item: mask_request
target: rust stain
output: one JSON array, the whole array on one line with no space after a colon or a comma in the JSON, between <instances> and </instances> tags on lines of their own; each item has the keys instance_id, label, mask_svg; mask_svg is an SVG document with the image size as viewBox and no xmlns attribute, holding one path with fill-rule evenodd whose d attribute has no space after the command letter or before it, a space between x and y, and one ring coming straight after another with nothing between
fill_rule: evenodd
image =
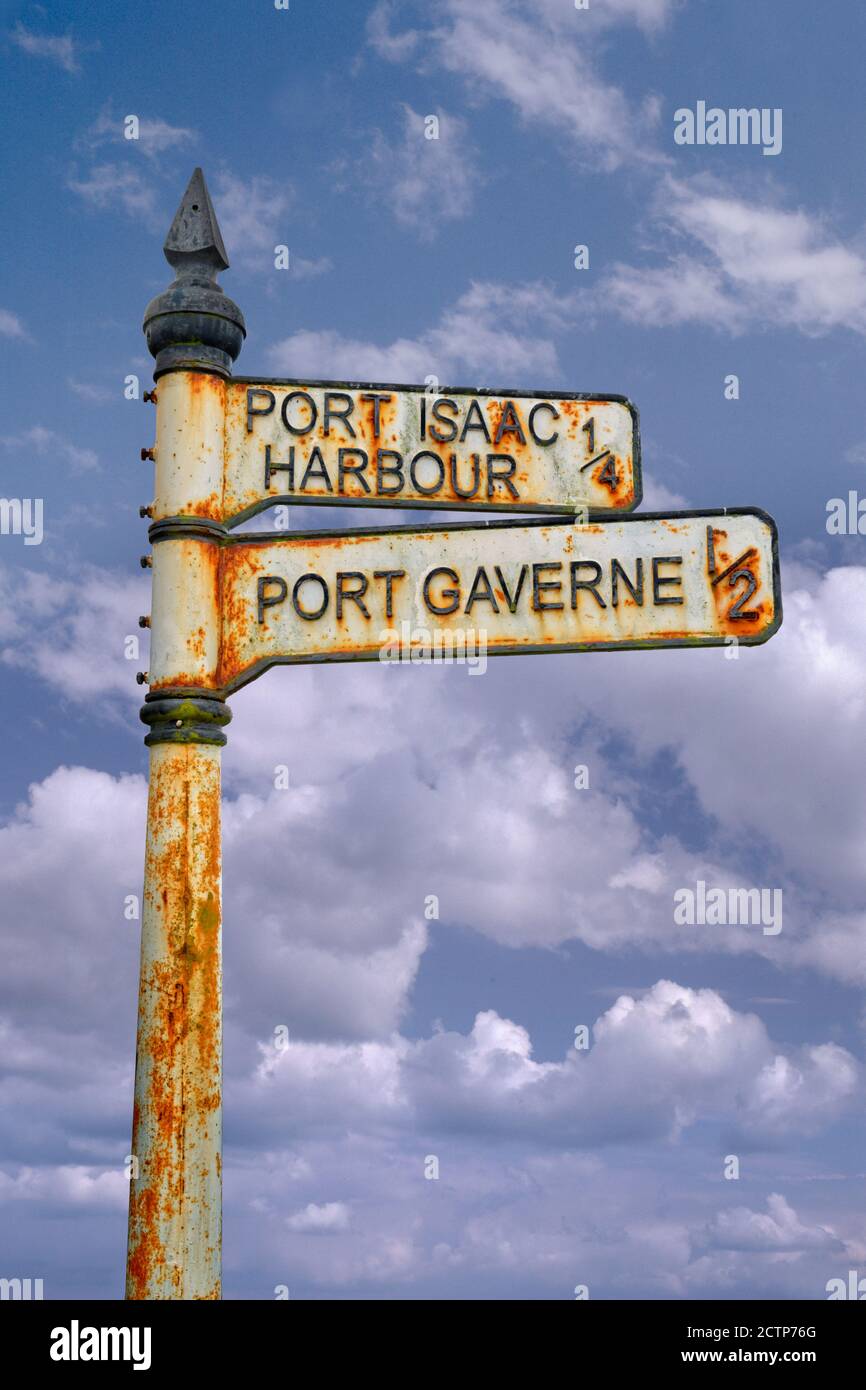
<instances>
[{"instance_id":1,"label":"rust stain","mask_svg":"<svg viewBox=\"0 0 866 1390\"><path fill-rule=\"evenodd\" d=\"M218 1220L217 1212L210 1215L187 1170L189 1149L207 1137L207 1116L219 1111L221 1057L219 770L213 751L187 745L161 745L152 765L145 884L145 908L148 949L142 965L133 1153L140 1157L140 1177L131 1184L128 1298L153 1297L155 1285L163 1289L162 1297L219 1297L218 1285L202 1294L184 1294L181 1283L191 1272L165 1266L168 1232L189 1220L192 1207L201 1208L200 1221Z\"/></svg>"},{"instance_id":2,"label":"rust stain","mask_svg":"<svg viewBox=\"0 0 866 1390\"><path fill-rule=\"evenodd\" d=\"M517 646L703 643L732 634L755 640L773 621L772 555L767 536L748 516L729 529L714 528L715 571L707 547L707 525L703 518L454 531L453 533L417 530L389 535L359 532L336 536L312 532L285 545L257 539L235 544L222 553L222 642L218 677L223 688L234 688L250 671L276 659L307 660L373 655L382 647L385 628L398 629L404 621L435 634L484 629L487 650L492 653ZM403 571L392 614L385 616L383 588L365 588L369 611L345 605L338 616L335 599L338 572L356 570L363 577L389 567ZM320 618L308 617L293 608L293 584L305 574L319 576L326 602ZM449 612L427 602L421 587L430 571L455 569L459 580L437 579L434 583L454 592L456 606ZM257 578L268 573L286 584L286 594L257 621ZM569 564L576 559L591 567L582 571L578 589L569 592ZM616 604L613 602L614 556L620 565ZM657 591L653 556L665 559ZM521 571L525 579L511 608L512 587ZM730 586L732 574L739 567L749 573ZM597 578L589 584L593 565L599 565ZM453 597L451 592L438 594L438 603ZM536 565L539 595L534 592ZM686 606L671 606L680 597Z\"/></svg>"},{"instance_id":3,"label":"rust stain","mask_svg":"<svg viewBox=\"0 0 866 1390\"><path fill-rule=\"evenodd\" d=\"M223 501L226 517L281 495L335 505L410 501L434 507L491 506L501 510L530 510L538 504L569 512L575 487L586 504L620 511L634 502L633 423L625 405L606 399L588 402L504 394L496 396L386 388L349 388L337 383L293 383L291 390L310 394L318 405L317 422L302 435L288 435L281 414L288 386L264 381L256 389L274 396L273 408L247 430L246 383L228 384L224 457L226 486ZM582 427L591 412L599 415L599 449L616 438L617 480L599 479L604 462L591 474L578 471L586 456ZM273 476L265 487L263 449L268 443L283 464L289 447L295 448L294 486L290 488L285 474ZM402 460L402 486L396 491L389 475L378 492L376 459L378 449L395 450ZM341 480L337 452L343 448L363 451L367 461L360 473L347 466ZM549 446L534 439L529 417L535 406L549 407L556 415L542 413L543 435L556 434ZM325 434L326 397L331 391L352 401L347 418L331 409ZM508 454L514 462L508 480L518 491L515 497L498 466L487 455ZM296 398L292 406L295 425L309 422L309 407ZM415 465L415 483L412 478L412 460L420 453L432 456ZM307 473L315 449L322 451L309 477ZM386 459L386 475L394 460ZM364 462L353 455L352 465Z\"/></svg>"}]
</instances>

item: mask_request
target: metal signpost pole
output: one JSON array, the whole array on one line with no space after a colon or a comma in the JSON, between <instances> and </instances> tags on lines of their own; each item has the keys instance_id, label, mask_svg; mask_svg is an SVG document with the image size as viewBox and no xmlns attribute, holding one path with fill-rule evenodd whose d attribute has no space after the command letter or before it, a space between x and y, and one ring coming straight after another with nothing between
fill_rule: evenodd
<instances>
[{"instance_id":1,"label":"metal signpost pole","mask_svg":"<svg viewBox=\"0 0 866 1390\"><path fill-rule=\"evenodd\" d=\"M220 387L241 347L245 329L241 313L217 286L214 275L228 264L201 170L195 170L163 249L177 276L171 287L148 306L144 327L155 362L157 421L155 449L142 451L155 462L154 502L143 513L162 520L162 539L144 563L153 569L152 633L150 691L140 716L149 727L150 769L144 890L126 1289L127 1299L219 1299L221 1290L221 1089L222 1057L220 752L230 711L201 677L219 640L216 574L218 552L207 533L208 500L220 496L223 426ZM175 514L202 517L197 530Z\"/></svg>"}]
</instances>

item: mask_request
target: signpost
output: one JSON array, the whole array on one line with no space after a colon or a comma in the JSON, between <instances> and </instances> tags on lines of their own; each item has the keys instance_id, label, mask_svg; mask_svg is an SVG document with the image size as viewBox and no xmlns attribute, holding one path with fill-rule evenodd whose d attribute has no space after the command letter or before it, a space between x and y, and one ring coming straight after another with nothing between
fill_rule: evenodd
<instances>
[{"instance_id":1,"label":"signpost","mask_svg":"<svg viewBox=\"0 0 866 1390\"><path fill-rule=\"evenodd\" d=\"M241 378L225 385L225 513L240 519L275 502L332 503L370 507L465 508L519 512L573 513L579 507L629 510L641 499L637 412L625 398L416 387L292 381L258 383Z\"/></svg>"},{"instance_id":2,"label":"signpost","mask_svg":"<svg viewBox=\"0 0 866 1390\"><path fill-rule=\"evenodd\" d=\"M452 651L469 629L488 655L719 644L734 638L748 645L763 642L777 629L780 612L776 531L771 519L759 511L745 510L623 517L575 526L569 522L497 523L487 527L442 525L296 534L230 534L209 543L222 551L210 558L217 570L217 640L203 646L198 631L161 620L172 610L185 575L194 572L201 539L183 540L155 586L150 681L153 691L172 681L180 668L205 690L218 690L223 699L273 665L322 661L391 660L397 638L408 629L416 634L411 647ZM158 548L163 531L152 530Z\"/></svg>"},{"instance_id":3,"label":"signpost","mask_svg":"<svg viewBox=\"0 0 866 1390\"><path fill-rule=\"evenodd\" d=\"M782 622L777 535L772 519L757 509L627 515L642 497L637 413L620 397L231 378L245 332L243 316L214 280L228 263L203 175L195 170L164 247L177 279L146 311L145 332L155 362L157 416L153 502L141 510L151 518L152 613L142 620L152 631L148 694L141 714L151 755L130 1202L127 1298L138 1299L219 1299L221 1242L221 892L220 751L230 717L226 697L276 664L431 657L473 646L489 655L762 643ZM549 513L531 520L342 531L253 534L234 530L238 523L276 502Z\"/></svg>"}]
</instances>

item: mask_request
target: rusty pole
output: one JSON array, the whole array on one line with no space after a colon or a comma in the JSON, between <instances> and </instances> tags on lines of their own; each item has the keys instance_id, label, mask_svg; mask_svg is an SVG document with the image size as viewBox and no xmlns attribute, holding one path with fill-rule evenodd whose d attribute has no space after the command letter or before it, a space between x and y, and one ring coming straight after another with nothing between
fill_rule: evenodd
<instances>
[{"instance_id":1,"label":"rusty pole","mask_svg":"<svg viewBox=\"0 0 866 1390\"><path fill-rule=\"evenodd\" d=\"M164 252L177 277L147 308L143 327L155 361L156 439L154 500L150 508L153 582L150 670L139 678L151 686L140 716L149 727L150 769L144 885L126 1290L128 1300L217 1299L221 1296L221 1164L222 1038L220 759L230 713L215 682L219 655L218 536L221 529L224 385L246 333L241 312L221 291L214 276L229 265L202 171L196 168L167 237Z\"/></svg>"}]
</instances>

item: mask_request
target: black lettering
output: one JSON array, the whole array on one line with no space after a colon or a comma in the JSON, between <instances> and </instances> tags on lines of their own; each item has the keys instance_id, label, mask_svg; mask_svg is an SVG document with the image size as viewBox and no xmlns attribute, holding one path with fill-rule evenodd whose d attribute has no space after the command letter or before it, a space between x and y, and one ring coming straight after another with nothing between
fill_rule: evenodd
<instances>
[{"instance_id":1,"label":"black lettering","mask_svg":"<svg viewBox=\"0 0 866 1390\"><path fill-rule=\"evenodd\" d=\"M548 402L541 402L534 405L530 411L528 420L530 432L534 441L543 446L548 446L556 442L559 436L558 431L547 437L540 437L535 427L535 416L540 410L545 410L551 413L554 419L560 419L560 414L556 408Z\"/></svg>"},{"instance_id":2,"label":"black lettering","mask_svg":"<svg viewBox=\"0 0 866 1390\"><path fill-rule=\"evenodd\" d=\"M310 394L302 390L296 390L287 394L282 403L281 414L283 422L287 430L294 435L299 436L307 434L315 427L318 415L318 409L314 400ZM309 406L311 418L309 424L303 427L292 425L288 417L288 408L291 401L299 397Z\"/></svg>"},{"instance_id":3,"label":"black lettering","mask_svg":"<svg viewBox=\"0 0 866 1390\"><path fill-rule=\"evenodd\" d=\"M336 578L336 615L339 620L342 616L344 599L357 603L365 618L370 619L370 614L363 601L363 597L367 590L369 581L362 572L338 572ZM359 581L358 586L353 589L346 588L346 582L351 580Z\"/></svg>"},{"instance_id":4,"label":"black lettering","mask_svg":"<svg viewBox=\"0 0 866 1390\"><path fill-rule=\"evenodd\" d=\"M511 479L516 469L516 461L511 455L489 453L487 457L487 499L493 498L497 482L502 482L515 500L519 496L518 491ZM502 462L506 465L503 471L497 471L495 464L496 459Z\"/></svg>"},{"instance_id":5,"label":"black lettering","mask_svg":"<svg viewBox=\"0 0 866 1390\"><path fill-rule=\"evenodd\" d=\"M513 598L509 590L505 579L499 566L495 566L495 572L500 585L503 591L509 611L513 614L515 613L528 568L525 563L521 568L516 588Z\"/></svg>"},{"instance_id":6,"label":"black lettering","mask_svg":"<svg viewBox=\"0 0 866 1390\"><path fill-rule=\"evenodd\" d=\"M653 600L655 605L672 604L676 605L683 604L684 600L682 596L662 595L660 591L663 585L682 585L682 578L681 574L670 576L660 576L659 567L663 564L682 565L682 557L675 557L664 556L652 558Z\"/></svg>"},{"instance_id":7,"label":"black lettering","mask_svg":"<svg viewBox=\"0 0 866 1390\"><path fill-rule=\"evenodd\" d=\"M374 437L378 438L381 432L380 413L380 406L382 402L389 402L392 398L391 394L370 392L362 394L360 399L366 402L368 401L373 403L373 429Z\"/></svg>"},{"instance_id":8,"label":"black lettering","mask_svg":"<svg viewBox=\"0 0 866 1390\"><path fill-rule=\"evenodd\" d=\"M450 398L436 399L431 412L434 419L441 425L450 428L450 433L442 433L431 426L429 432L431 438L439 443L451 442L457 437L457 424L455 419L449 419L442 416L441 411L447 406L457 414L458 410L457 402Z\"/></svg>"},{"instance_id":9,"label":"black lettering","mask_svg":"<svg viewBox=\"0 0 866 1390\"><path fill-rule=\"evenodd\" d=\"M368 481L363 475L368 463L368 457L365 451L359 448L348 448L340 447L338 451L338 492L343 493L345 475L350 474L356 476L364 493L369 494L371 490ZM360 461L354 464L344 462L345 457L352 455L358 456Z\"/></svg>"},{"instance_id":10,"label":"black lettering","mask_svg":"<svg viewBox=\"0 0 866 1390\"><path fill-rule=\"evenodd\" d=\"M391 618L393 615L393 581L405 577L407 571L403 570L397 570L395 571L378 571L374 572L374 579L385 579L386 583L386 617Z\"/></svg>"},{"instance_id":11,"label":"black lettering","mask_svg":"<svg viewBox=\"0 0 866 1390\"><path fill-rule=\"evenodd\" d=\"M745 590L732 606L727 615L730 620L756 620L760 615L758 610L743 611L743 605L757 590L757 581L751 571L746 569L738 569L728 578L728 585L734 587L742 578L748 582Z\"/></svg>"},{"instance_id":12,"label":"black lettering","mask_svg":"<svg viewBox=\"0 0 866 1390\"><path fill-rule=\"evenodd\" d=\"M484 567L482 566L477 569L466 604L464 611L468 615L475 602L482 601L489 602L496 613L500 611L488 576Z\"/></svg>"},{"instance_id":13,"label":"black lettering","mask_svg":"<svg viewBox=\"0 0 866 1390\"><path fill-rule=\"evenodd\" d=\"M602 573L600 564L594 561L584 560L570 563L571 587L571 609L577 609L577 591L584 589L592 593L599 607L606 608L606 603L597 591L597 586L601 580ZM589 580L577 580L578 571L584 568L589 569L593 574L593 578Z\"/></svg>"},{"instance_id":14,"label":"black lettering","mask_svg":"<svg viewBox=\"0 0 866 1390\"><path fill-rule=\"evenodd\" d=\"M455 584L459 584L459 575L451 569L446 567L436 567L429 572L425 578L423 586L423 597L426 605L431 612L440 616L452 613L458 608L460 599L460 589L443 589L440 598L449 602L437 605L430 594L430 586L437 576L442 575Z\"/></svg>"},{"instance_id":15,"label":"black lettering","mask_svg":"<svg viewBox=\"0 0 866 1390\"><path fill-rule=\"evenodd\" d=\"M440 491L443 485L445 473L445 466L443 460L437 455L430 451L421 451L414 455L410 464L410 476L412 484L416 491L426 496L433 495ZM438 479L430 486L422 486L418 481L415 470L416 464L423 458L433 459L438 469ZM433 434L432 428L429 433Z\"/></svg>"},{"instance_id":16,"label":"black lettering","mask_svg":"<svg viewBox=\"0 0 866 1390\"><path fill-rule=\"evenodd\" d=\"M354 402L349 394L342 392L326 392L324 396L323 421L323 431L326 438L330 433L330 424L332 418L340 420L346 427L350 437L356 437L356 433L349 419L354 410ZM333 402L343 403L343 410L337 409Z\"/></svg>"},{"instance_id":17,"label":"black lettering","mask_svg":"<svg viewBox=\"0 0 866 1390\"><path fill-rule=\"evenodd\" d=\"M247 432L252 432L252 419L256 416L265 416L271 413L275 407L275 396L271 391L265 388L247 388L247 397L246 428ZM266 407L262 409L254 408L252 399L257 396L265 397L267 401Z\"/></svg>"},{"instance_id":18,"label":"black lettering","mask_svg":"<svg viewBox=\"0 0 866 1390\"><path fill-rule=\"evenodd\" d=\"M321 617L327 609L329 601L329 594L326 582L319 574L309 573L301 576L296 582L292 592L292 602L298 616L305 620L312 621ZM310 580L321 585L323 593L321 606L315 611L304 610L300 605L299 593L302 585Z\"/></svg>"},{"instance_id":19,"label":"black lettering","mask_svg":"<svg viewBox=\"0 0 866 1390\"><path fill-rule=\"evenodd\" d=\"M613 455L607 454L607 460L597 476L597 481L606 485L613 493L618 485L618 477L616 461Z\"/></svg>"},{"instance_id":20,"label":"black lettering","mask_svg":"<svg viewBox=\"0 0 866 1390\"><path fill-rule=\"evenodd\" d=\"M264 489L269 491L271 476L274 472L285 471L289 474L288 484L286 491L291 493L294 489L294 460L295 446L289 446L289 462L283 463L272 459L270 445L265 445L265 460Z\"/></svg>"},{"instance_id":21,"label":"black lettering","mask_svg":"<svg viewBox=\"0 0 866 1390\"><path fill-rule=\"evenodd\" d=\"M299 489L300 492L304 492L310 480L323 482L326 492L332 493L333 489L320 448L316 445L311 452Z\"/></svg>"},{"instance_id":22,"label":"black lettering","mask_svg":"<svg viewBox=\"0 0 866 1390\"><path fill-rule=\"evenodd\" d=\"M542 591L551 590L560 592L562 587L561 581L540 581L540 574L546 570L560 571L562 567L561 562L547 562L545 563L534 563L532 567L533 575L533 593L532 606L535 611L560 610L564 608L564 603L545 602L541 597Z\"/></svg>"},{"instance_id":23,"label":"black lettering","mask_svg":"<svg viewBox=\"0 0 866 1390\"><path fill-rule=\"evenodd\" d=\"M497 447L505 434L516 434L521 444L526 444L525 435L513 402L507 401L500 417L493 442Z\"/></svg>"},{"instance_id":24,"label":"black lettering","mask_svg":"<svg viewBox=\"0 0 866 1390\"><path fill-rule=\"evenodd\" d=\"M452 453L449 459L449 466L451 486L455 495L465 499L476 495L479 487L480 479L480 454L474 454L470 455L473 465L472 487L463 490L458 483L457 470L457 455Z\"/></svg>"},{"instance_id":25,"label":"black lettering","mask_svg":"<svg viewBox=\"0 0 866 1390\"><path fill-rule=\"evenodd\" d=\"M257 600L258 624L264 623L264 612L266 608L275 606L283 602L287 596L287 584L283 578L275 576L263 576L257 580ZM265 589L270 585L276 586L277 591L273 594L268 594Z\"/></svg>"},{"instance_id":26,"label":"black lettering","mask_svg":"<svg viewBox=\"0 0 866 1390\"><path fill-rule=\"evenodd\" d=\"M403 464L402 456L399 452L379 448L377 452L376 469L376 494L386 496L399 494L402 490L404 485ZM386 488L383 484L383 478L384 474L394 474L397 480L395 486ZM386 457L390 457L398 461L394 464L388 466L382 462Z\"/></svg>"},{"instance_id":27,"label":"black lettering","mask_svg":"<svg viewBox=\"0 0 866 1390\"><path fill-rule=\"evenodd\" d=\"M464 442L467 434L471 430L481 430L487 443L491 442L488 425L477 400L473 400L466 415L460 437L460 443Z\"/></svg>"},{"instance_id":28,"label":"black lettering","mask_svg":"<svg viewBox=\"0 0 866 1390\"><path fill-rule=\"evenodd\" d=\"M635 583L633 584L621 563L614 558L611 563L611 605L617 608L619 600L619 581L621 577L638 607L643 605L644 591L644 584L643 561L640 557L635 560Z\"/></svg>"}]
</instances>

